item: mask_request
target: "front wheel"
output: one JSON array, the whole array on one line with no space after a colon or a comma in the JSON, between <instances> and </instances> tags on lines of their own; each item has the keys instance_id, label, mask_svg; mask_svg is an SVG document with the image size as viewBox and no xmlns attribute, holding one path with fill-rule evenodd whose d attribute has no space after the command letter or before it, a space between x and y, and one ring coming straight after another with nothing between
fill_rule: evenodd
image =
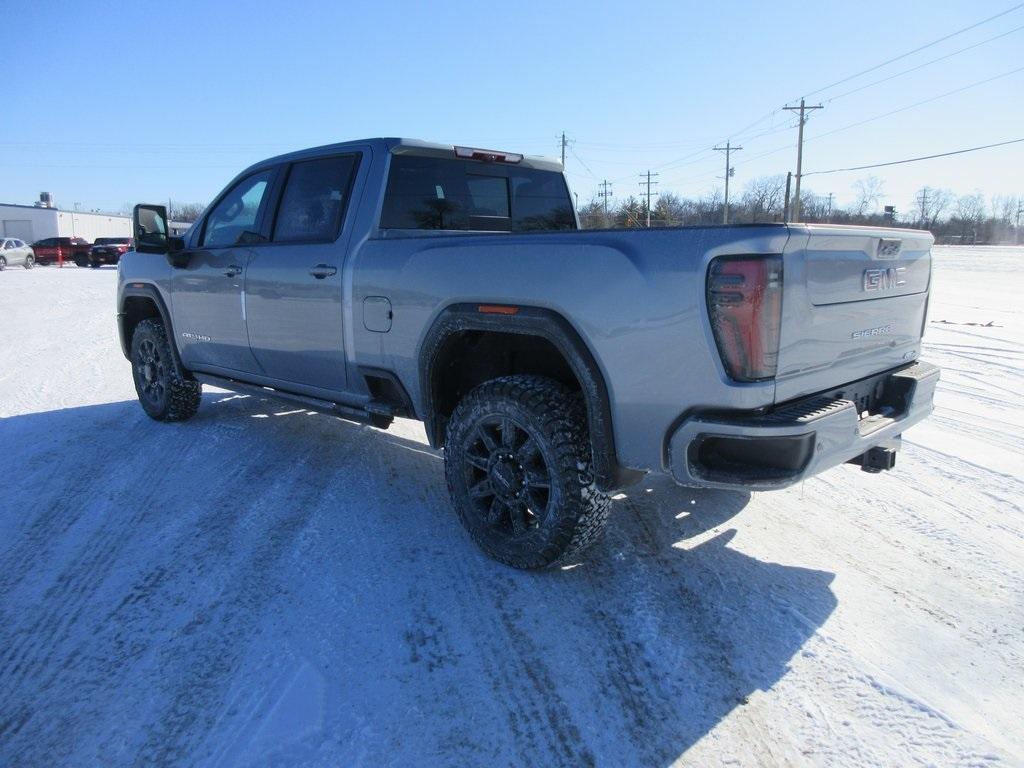
<instances>
[{"instance_id":1,"label":"front wheel","mask_svg":"<svg viewBox=\"0 0 1024 768\"><path fill-rule=\"evenodd\" d=\"M565 560L582 551L599 537L608 517L610 498L595 487L591 466L591 454L584 410L579 397L557 381L538 376L509 376L483 383L458 404L449 422L445 450L445 469L450 495L461 521L476 543L490 556L510 566L525 569L541 568Z\"/></svg>"},{"instance_id":2,"label":"front wheel","mask_svg":"<svg viewBox=\"0 0 1024 768\"><path fill-rule=\"evenodd\" d=\"M183 378L176 369L169 340L160 320L146 319L137 325L132 336L131 359L135 386L140 403L148 416L159 421L184 421L194 416L199 407L201 399L201 384L194 380Z\"/></svg>"},{"instance_id":3,"label":"front wheel","mask_svg":"<svg viewBox=\"0 0 1024 768\"><path fill-rule=\"evenodd\" d=\"M0 271L4 271L6 269L7 263L6 258L2 256L0 256Z\"/></svg>"}]
</instances>

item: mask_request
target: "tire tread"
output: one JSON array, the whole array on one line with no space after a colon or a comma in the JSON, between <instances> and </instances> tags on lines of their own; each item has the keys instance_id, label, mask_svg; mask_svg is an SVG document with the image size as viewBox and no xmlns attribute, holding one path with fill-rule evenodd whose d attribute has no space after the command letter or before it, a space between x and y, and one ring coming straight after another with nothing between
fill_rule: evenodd
<instances>
[{"instance_id":1,"label":"tire tread","mask_svg":"<svg viewBox=\"0 0 1024 768\"><path fill-rule=\"evenodd\" d=\"M202 386L200 382L181 376L172 366L171 380L169 384L166 408L161 412L155 414L146 409L148 415L158 421L175 422L185 421L193 417L198 410L201 402ZM153 335L161 349L161 353L168 360L174 360L168 337L162 321L156 319L146 319L139 322L133 333L133 350L134 348L134 339L141 333Z\"/></svg>"},{"instance_id":2,"label":"tire tread","mask_svg":"<svg viewBox=\"0 0 1024 768\"><path fill-rule=\"evenodd\" d=\"M557 465L550 470L570 479L571 495L565 502L567 509L563 512L574 519L574 524L569 526L534 557L526 558L484 546L479 539L474 538L489 555L510 566L523 569L535 568L564 563L580 554L598 540L607 522L610 510L610 496L597 488L594 479L590 443L582 397L562 384L546 377L530 375L510 375L488 381L476 387L457 406L451 418L449 430L466 420L476 408L497 401L514 401L539 418L556 457ZM446 447L446 475L451 496L464 526L468 511L462 508L453 485L453 472L460 470L451 457L452 451Z\"/></svg>"}]
</instances>

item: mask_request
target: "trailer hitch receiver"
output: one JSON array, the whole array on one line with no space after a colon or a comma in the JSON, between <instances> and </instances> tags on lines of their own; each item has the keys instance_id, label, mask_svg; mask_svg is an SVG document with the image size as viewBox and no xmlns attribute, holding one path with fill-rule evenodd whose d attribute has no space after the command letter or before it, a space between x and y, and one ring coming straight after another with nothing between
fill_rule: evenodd
<instances>
[{"instance_id":1,"label":"trailer hitch receiver","mask_svg":"<svg viewBox=\"0 0 1024 768\"><path fill-rule=\"evenodd\" d=\"M860 465L861 469L866 472L875 473L892 469L895 465L897 449L892 447L874 447L859 456L850 459L848 463L856 464Z\"/></svg>"}]
</instances>

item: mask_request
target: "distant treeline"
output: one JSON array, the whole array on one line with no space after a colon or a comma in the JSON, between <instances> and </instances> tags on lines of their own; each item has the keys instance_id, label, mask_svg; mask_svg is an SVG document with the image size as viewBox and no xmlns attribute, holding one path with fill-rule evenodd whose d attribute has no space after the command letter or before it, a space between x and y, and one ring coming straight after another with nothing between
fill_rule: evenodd
<instances>
[{"instance_id":1,"label":"distant treeline","mask_svg":"<svg viewBox=\"0 0 1024 768\"><path fill-rule=\"evenodd\" d=\"M867 177L853 184L854 202L844 207L839 206L834 198L802 189L800 220L807 222L847 223L929 229L940 243L967 243L990 244L1024 242L1024 198L1013 196L995 196L988 200L980 193L957 195L948 190L924 187L917 193L911 206L887 216L881 203L885 199L883 183L877 177ZM784 217L786 176L757 177L730 198L730 224L781 222ZM652 203L650 214L651 226L709 225L722 223L724 206L722 189L717 189L702 197L685 198L669 192L661 193ZM580 207L579 214L583 228L630 228L647 226L647 201L644 197L630 196L606 207L603 200L595 199Z\"/></svg>"}]
</instances>

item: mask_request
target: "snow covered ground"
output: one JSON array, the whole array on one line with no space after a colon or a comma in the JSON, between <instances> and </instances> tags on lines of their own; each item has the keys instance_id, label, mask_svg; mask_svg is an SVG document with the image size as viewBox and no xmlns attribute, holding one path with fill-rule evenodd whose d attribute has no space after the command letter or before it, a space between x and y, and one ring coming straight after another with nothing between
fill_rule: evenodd
<instances>
[{"instance_id":1,"label":"snow covered ground","mask_svg":"<svg viewBox=\"0 0 1024 768\"><path fill-rule=\"evenodd\" d=\"M934 418L908 433L895 471L874 477L845 465L788 491L760 494L689 491L652 477L615 502L609 534L581 565L555 572L519 573L485 559L465 536L448 505L439 459L413 421L382 432L264 400L208 390L197 418L185 425L154 424L139 409L113 324L115 271L44 268L0 273L0 452L5 464L0 487L0 766L496 765L1024 765L1024 518L1024 248L936 248L935 286L924 357L944 367Z\"/></svg>"}]
</instances>

